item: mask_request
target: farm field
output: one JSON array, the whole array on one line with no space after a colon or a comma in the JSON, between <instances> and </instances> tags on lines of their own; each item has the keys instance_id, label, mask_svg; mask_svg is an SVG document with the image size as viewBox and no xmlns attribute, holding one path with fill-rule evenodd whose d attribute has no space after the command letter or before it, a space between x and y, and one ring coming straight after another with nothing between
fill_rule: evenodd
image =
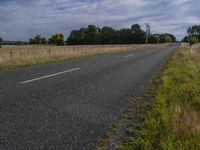
<instances>
[{"instance_id":1,"label":"farm field","mask_svg":"<svg viewBox=\"0 0 200 150\"><path fill-rule=\"evenodd\" d=\"M147 45L143 44L139 45L131 44L133 45L98 45L76 46L50 46L42 45L38 46L38 45L16 46L3 46L0 50L0 70L26 66L51 62L54 62L60 60L68 60L75 59L83 57L97 55L109 53L125 51L143 48L163 47L167 45L168 44L151 44Z\"/></svg>"}]
</instances>

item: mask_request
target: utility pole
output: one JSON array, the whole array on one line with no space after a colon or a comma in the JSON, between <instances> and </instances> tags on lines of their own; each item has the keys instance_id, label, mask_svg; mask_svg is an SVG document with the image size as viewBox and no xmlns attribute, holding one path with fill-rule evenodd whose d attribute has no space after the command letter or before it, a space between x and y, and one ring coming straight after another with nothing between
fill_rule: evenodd
<instances>
[{"instance_id":1,"label":"utility pole","mask_svg":"<svg viewBox=\"0 0 200 150\"><path fill-rule=\"evenodd\" d=\"M0 38L4 38L2 37L8 33L5 32L0 32Z\"/></svg>"},{"instance_id":2,"label":"utility pole","mask_svg":"<svg viewBox=\"0 0 200 150\"><path fill-rule=\"evenodd\" d=\"M150 23L145 23L146 27L146 44L148 44L148 37L150 34Z\"/></svg>"},{"instance_id":3,"label":"utility pole","mask_svg":"<svg viewBox=\"0 0 200 150\"><path fill-rule=\"evenodd\" d=\"M0 39L1 39L0 42L0 49L1 47L2 41L1 40L3 40L3 36L7 33L5 32L0 32Z\"/></svg>"}]
</instances>

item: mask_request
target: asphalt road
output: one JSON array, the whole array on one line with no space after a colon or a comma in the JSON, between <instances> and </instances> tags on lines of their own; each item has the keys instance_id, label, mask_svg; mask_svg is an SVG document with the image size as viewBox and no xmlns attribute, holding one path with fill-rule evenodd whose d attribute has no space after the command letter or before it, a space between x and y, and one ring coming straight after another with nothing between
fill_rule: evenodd
<instances>
[{"instance_id":1,"label":"asphalt road","mask_svg":"<svg viewBox=\"0 0 200 150\"><path fill-rule=\"evenodd\" d=\"M0 72L0 150L77 150L92 149L97 139L104 135L107 128L111 125L113 120L119 115L119 113L141 88L145 83L159 67L170 53L177 45L173 44L165 48L148 49L118 53L106 55L90 57L72 61L67 61L35 66L7 71Z\"/></svg>"}]
</instances>

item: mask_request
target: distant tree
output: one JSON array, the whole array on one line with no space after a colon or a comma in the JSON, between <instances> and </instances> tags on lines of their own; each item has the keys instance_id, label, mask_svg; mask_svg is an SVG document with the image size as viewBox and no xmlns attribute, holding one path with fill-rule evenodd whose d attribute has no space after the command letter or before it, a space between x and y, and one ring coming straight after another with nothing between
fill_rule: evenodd
<instances>
[{"instance_id":1,"label":"distant tree","mask_svg":"<svg viewBox=\"0 0 200 150\"><path fill-rule=\"evenodd\" d=\"M163 34L158 34L160 39L160 43L165 43L165 35Z\"/></svg>"},{"instance_id":2,"label":"distant tree","mask_svg":"<svg viewBox=\"0 0 200 150\"><path fill-rule=\"evenodd\" d=\"M125 28L122 29L117 31L117 34L119 39L118 40L118 44L131 44L133 40L132 37L132 33L131 29Z\"/></svg>"},{"instance_id":3,"label":"distant tree","mask_svg":"<svg viewBox=\"0 0 200 150\"><path fill-rule=\"evenodd\" d=\"M200 25L195 25L191 27L190 26L187 30L189 39L190 37L194 37L198 38L199 42L200 40Z\"/></svg>"},{"instance_id":4,"label":"distant tree","mask_svg":"<svg viewBox=\"0 0 200 150\"><path fill-rule=\"evenodd\" d=\"M35 42L33 38L29 39L29 44L35 44Z\"/></svg>"},{"instance_id":5,"label":"distant tree","mask_svg":"<svg viewBox=\"0 0 200 150\"><path fill-rule=\"evenodd\" d=\"M149 43L154 44L158 44L160 41L160 37L157 35L150 35L149 38Z\"/></svg>"},{"instance_id":6,"label":"distant tree","mask_svg":"<svg viewBox=\"0 0 200 150\"><path fill-rule=\"evenodd\" d=\"M48 42L46 38L44 37L42 37L41 40L41 44L47 44Z\"/></svg>"},{"instance_id":7,"label":"distant tree","mask_svg":"<svg viewBox=\"0 0 200 150\"><path fill-rule=\"evenodd\" d=\"M176 42L176 40L175 36L174 36L170 34L164 33L166 34L156 34L159 35L160 41L160 43L169 43Z\"/></svg>"},{"instance_id":8,"label":"distant tree","mask_svg":"<svg viewBox=\"0 0 200 150\"><path fill-rule=\"evenodd\" d=\"M64 45L64 37L63 33L57 33L53 35L52 36L49 40L49 44L63 45Z\"/></svg>"},{"instance_id":9,"label":"distant tree","mask_svg":"<svg viewBox=\"0 0 200 150\"><path fill-rule=\"evenodd\" d=\"M72 31L67 39L66 43L70 45L74 45L93 44L144 44L145 42L146 36L145 32L141 29L140 25L136 24L135 24L130 28L125 28L117 30L114 29L114 28L106 26L102 28L103 29L97 27L94 25L87 25L89 26L85 28L81 28L78 30L74 30ZM152 44L153 43L158 43L158 41L162 43L169 42L175 42L176 40L175 36L174 36L171 34L165 33L167 34L160 34L154 35L149 37ZM51 40L50 38L49 43L52 43L52 39Z\"/></svg>"},{"instance_id":10,"label":"distant tree","mask_svg":"<svg viewBox=\"0 0 200 150\"><path fill-rule=\"evenodd\" d=\"M84 41L85 41L86 32L86 28L82 28L79 30L75 30L71 31L70 35L67 40L66 43L72 45L81 45L85 43Z\"/></svg>"},{"instance_id":11,"label":"distant tree","mask_svg":"<svg viewBox=\"0 0 200 150\"><path fill-rule=\"evenodd\" d=\"M106 26L102 28L101 33L101 44L111 44L115 43L114 39L115 40L116 33L115 30L111 27Z\"/></svg>"},{"instance_id":12,"label":"distant tree","mask_svg":"<svg viewBox=\"0 0 200 150\"><path fill-rule=\"evenodd\" d=\"M173 41L171 37L169 35L165 35L165 43L171 43Z\"/></svg>"},{"instance_id":13,"label":"distant tree","mask_svg":"<svg viewBox=\"0 0 200 150\"><path fill-rule=\"evenodd\" d=\"M42 36L40 35L36 35L34 40L35 40L36 45L37 44L41 44Z\"/></svg>"},{"instance_id":14,"label":"distant tree","mask_svg":"<svg viewBox=\"0 0 200 150\"><path fill-rule=\"evenodd\" d=\"M47 39L44 37L40 35L36 35L35 37L30 39L29 42L29 44L47 44Z\"/></svg>"},{"instance_id":15,"label":"distant tree","mask_svg":"<svg viewBox=\"0 0 200 150\"><path fill-rule=\"evenodd\" d=\"M81 36L77 30L73 30L73 32L72 30L66 42L67 44L74 45L78 45L82 44L83 39L81 39Z\"/></svg>"},{"instance_id":16,"label":"distant tree","mask_svg":"<svg viewBox=\"0 0 200 150\"><path fill-rule=\"evenodd\" d=\"M85 42L84 44L91 44L92 45L97 43L97 39L96 41L97 37L97 32L98 30L96 26L94 25L88 25L88 29L87 27L86 32L84 43Z\"/></svg>"},{"instance_id":17,"label":"distant tree","mask_svg":"<svg viewBox=\"0 0 200 150\"><path fill-rule=\"evenodd\" d=\"M180 41L183 42L188 42L188 36L186 36Z\"/></svg>"},{"instance_id":18,"label":"distant tree","mask_svg":"<svg viewBox=\"0 0 200 150\"><path fill-rule=\"evenodd\" d=\"M132 42L130 43L136 44L140 44L145 43L145 33L138 24L134 24L134 26L133 24L131 28L132 34L131 32L132 37L131 35Z\"/></svg>"},{"instance_id":19,"label":"distant tree","mask_svg":"<svg viewBox=\"0 0 200 150\"><path fill-rule=\"evenodd\" d=\"M190 37L189 40L190 46L192 46L194 44L198 43L199 41L197 37Z\"/></svg>"},{"instance_id":20,"label":"distant tree","mask_svg":"<svg viewBox=\"0 0 200 150\"><path fill-rule=\"evenodd\" d=\"M97 27L96 40L96 44L101 44L102 40L102 29Z\"/></svg>"},{"instance_id":21,"label":"distant tree","mask_svg":"<svg viewBox=\"0 0 200 150\"><path fill-rule=\"evenodd\" d=\"M111 29L110 28L112 27L108 27L102 29L97 27L93 25L90 25L86 28L82 28L78 30L74 30L72 31L67 39L66 43L70 45L78 45L87 44L85 45L92 44L103 44L101 43L107 44L111 44L115 42L116 42L116 38L114 36L115 32L115 30L111 36L110 33L111 30L107 31L106 32L107 28ZM109 41L106 41L105 38L108 38L109 35Z\"/></svg>"},{"instance_id":22,"label":"distant tree","mask_svg":"<svg viewBox=\"0 0 200 150\"><path fill-rule=\"evenodd\" d=\"M49 38L48 40L48 44L50 44L50 45L55 43L53 42L52 38Z\"/></svg>"},{"instance_id":23,"label":"distant tree","mask_svg":"<svg viewBox=\"0 0 200 150\"><path fill-rule=\"evenodd\" d=\"M170 37L170 40L167 41L169 41L173 43L176 42L176 37L175 36L171 34L166 33L163 35L167 36L168 39L169 39L168 36Z\"/></svg>"},{"instance_id":24,"label":"distant tree","mask_svg":"<svg viewBox=\"0 0 200 150\"><path fill-rule=\"evenodd\" d=\"M1 49L2 45L3 40L0 36L0 47Z\"/></svg>"},{"instance_id":25,"label":"distant tree","mask_svg":"<svg viewBox=\"0 0 200 150\"><path fill-rule=\"evenodd\" d=\"M21 41L17 41L13 43L15 44L13 45L23 45L25 43Z\"/></svg>"}]
</instances>

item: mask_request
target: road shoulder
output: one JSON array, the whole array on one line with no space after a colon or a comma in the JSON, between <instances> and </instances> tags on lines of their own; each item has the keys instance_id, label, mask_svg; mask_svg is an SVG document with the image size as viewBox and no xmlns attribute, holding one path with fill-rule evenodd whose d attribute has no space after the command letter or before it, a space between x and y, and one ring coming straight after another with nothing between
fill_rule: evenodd
<instances>
[{"instance_id":1,"label":"road shoulder","mask_svg":"<svg viewBox=\"0 0 200 150\"><path fill-rule=\"evenodd\" d=\"M115 121L112 125L107 131L106 135L98 141L95 147L98 150L111 150L118 149L121 144L125 141L129 140L129 139L134 137L134 132L144 121L148 114L148 113L151 109L151 108L155 94L158 88L158 86L161 82L161 79L162 73L164 69L172 54L166 58L166 59L161 67L155 72L150 80L145 84L143 88L136 96L132 101L128 103L127 107L123 110L119 118L115 120Z\"/></svg>"}]
</instances>

